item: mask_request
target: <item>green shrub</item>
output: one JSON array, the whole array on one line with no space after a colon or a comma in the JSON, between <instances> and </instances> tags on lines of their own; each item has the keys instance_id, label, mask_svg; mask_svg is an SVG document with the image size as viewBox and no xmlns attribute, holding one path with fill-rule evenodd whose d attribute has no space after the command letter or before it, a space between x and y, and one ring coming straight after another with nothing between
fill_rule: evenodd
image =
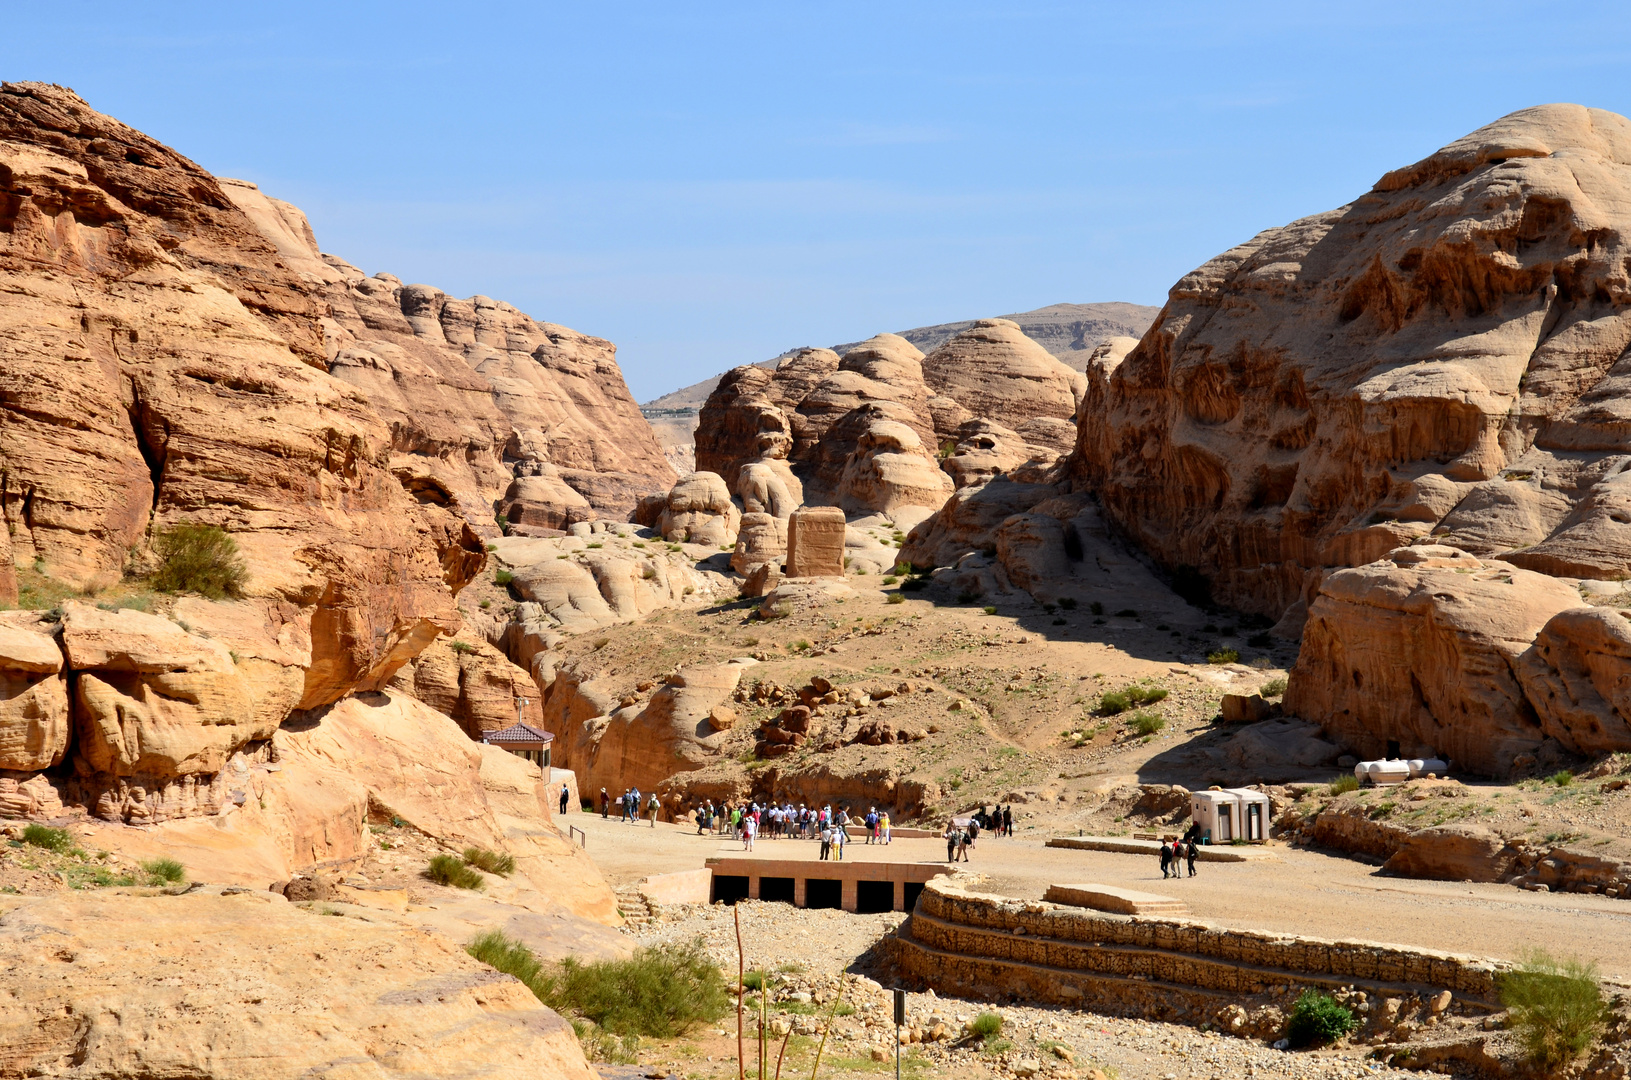
<instances>
[{"instance_id":1,"label":"green shrub","mask_svg":"<svg viewBox=\"0 0 1631 1080\"><path fill-rule=\"evenodd\" d=\"M190 591L214 600L241 596L248 575L236 543L225 531L217 527L182 523L161 531L154 541L154 549L162 564L152 580L153 588L167 593Z\"/></svg>"},{"instance_id":2,"label":"green shrub","mask_svg":"<svg viewBox=\"0 0 1631 1080\"><path fill-rule=\"evenodd\" d=\"M458 654L472 654L478 651L476 646L467 642L454 640L449 643L450 650Z\"/></svg>"},{"instance_id":3,"label":"green shrub","mask_svg":"<svg viewBox=\"0 0 1631 1080\"><path fill-rule=\"evenodd\" d=\"M1128 695L1123 691L1118 692L1108 692L1101 695L1098 711L1101 715L1113 716L1124 712L1131 707L1133 703Z\"/></svg>"},{"instance_id":4,"label":"green shrub","mask_svg":"<svg viewBox=\"0 0 1631 1080\"><path fill-rule=\"evenodd\" d=\"M515 580L512 572L506 569L497 569L493 576L494 585L507 586Z\"/></svg>"},{"instance_id":5,"label":"green shrub","mask_svg":"<svg viewBox=\"0 0 1631 1080\"><path fill-rule=\"evenodd\" d=\"M558 1011L576 1014L615 1034L674 1039L697 1024L717 1019L729 1009L731 1000L719 968L709 959L702 941L668 943L637 951L630 959L597 961L587 964L569 956L556 969L544 972L542 1001Z\"/></svg>"},{"instance_id":6,"label":"green shrub","mask_svg":"<svg viewBox=\"0 0 1631 1080\"><path fill-rule=\"evenodd\" d=\"M1104 607L1102 603L1097 601L1095 601L1090 604L1090 610L1093 615L1100 616L1104 614Z\"/></svg>"},{"instance_id":7,"label":"green shrub","mask_svg":"<svg viewBox=\"0 0 1631 1080\"><path fill-rule=\"evenodd\" d=\"M886 603L891 604L900 604L905 602L906 598L901 592L898 591L887 594L886 599Z\"/></svg>"},{"instance_id":8,"label":"green shrub","mask_svg":"<svg viewBox=\"0 0 1631 1080\"><path fill-rule=\"evenodd\" d=\"M515 870L515 862L512 856L477 847L472 846L466 848L463 853L464 862L481 870L502 876L509 876Z\"/></svg>"},{"instance_id":9,"label":"green shrub","mask_svg":"<svg viewBox=\"0 0 1631 1080\"><path fill-rule=\"evenodd\" d=\"M745 989L751 991L758 991L765 985L766 975L763 970L750 970L743 975L742 984Z\"/></svg>"},{"instance_id":10,"label":"green shrub","mask_svg":"<svg viewBox=\"0 0 1631 1080\"><path fill-rule=\"evenodd\" d=\"M1169 691L1164 688L1134 684L1123 691L1133 705L1153 704L1166 699L1169 695Z\"/></svg>"},{"instance_id":11,"label":"green shrub","mask_svg":"<svg viewBox=\"0 0 1631 1080\"><path fill-rule=\"evenodd\" d=\"M890 574L885 576L882 583L884 585L892 585L897 583L898 577L894 574Z\"/></svg>"},{"instance_id":12,"label":"green shrub","mask_svg":"<svg viewBox=\"0 0 1631 1080\"><path fill-rule=\"evenodd\" d=\"M990 1012L982 1012L969 1023L969 1034L986 1041L1002 1034L1003 1020L999 1014Z\"/></svg>"},{"instance_id":13,"label":"green shrub","mask_svg":"<svg viewBox=\"0 0 1631 1080\"><path fill-rule=\"evenodd\" d=\"M152 884L174 884L183 882L186 876L185 869L179 861L165 857L143 861L140 865Z\"/></svg>"},{"instance_id":14,"label":"green shrub","mask_svg":"<svg viewBox=\"0 0 1631 1080\"><path fill-rule=\"evenodd\" d=\"M996 606L992 605L983 606L983 613L988 616L996 615L997 610Z\"/></svg>"},{"instance_id":15,"label":"green shrub","mask_svg":"<svg viewBox=\"0 0 1631 1080\"><path fill-rule=\"evenodd\" d=\"M1160 714L1146 712L1138 712L1129 721L1140 736L1149 736L1163 729L1166 721Z\"/></svg>"},{"instance_id":16,"label":"green shrub","mask_svg":"<svg viewBox=\"0 0 1631 1080\"><path fill-rule=\"evenodd\" d=\"M72 835L65 829L53 828L37 824L31 824L25 828L23 835L23 843L58 853L65 853L74 846Z\"/></svg>"},{"instance_id":17,"label":"green shrub","mask_svg":"<svg viewBox=\"0 0 1631 1080\"><path fill-rule=\"evenodd\" d=\"M543 1000L545 984L543 966L527 946L497 930L492 930L476 938L466 946L466 951L477 960L518 979Z\"/></svg>"},{"instance_id":18,"label":"green shrub","mask_svg":"<svg viewBox=\"0 0 1631 1080\"><path fill-rule=\"evenodd\" d=\"M434 882L464 889L479 891L485 889L485 881L479 873L469 867L459 858L449 855L438 855L431 859L425 874Z\"/></svg>"},{"instance_id":19,"label":"green shrub","mask_svg":"<svg viewBox=\"0 0 1631 1080\"><path fill-rule=\"evenodd\" d=\"M1328 1045L1355 1029L1355 1020L1352 1012L1328 995L1312 991L1305 991L1294 1005L1287 1029L1287 1036L1293 1046L1300 1047Z\"/></svg>"},{"instance_id":20,"label":"green shrub","mask_svg":"<svg viewBox=\"0 0 1631 1080\"><path fill-rule=\"evenodd\" d=\"M1328 790L1331 795L1339 795L1358 790L1361 785L1359 779L1354 775L1350 773L1337 778L1328 785Z\"/></svg>"},{"instance_id":21,"label":"green shrub","mask_svg":"<svg viewBox=\"0 0 1631 1080\"><path fill-rule=\"evenodd\" d=\"M604 547L603 542L596 541L585 544L587 549L599 549Z\"/></svg>"},{"instance_id":22,"label":"green shrub","mask_svg":"<svg viewBox=\"0 0 1631 1080\"><path fill-rule=\"evenodd\" d=\"M1573 1060L1593 1044L1602 1031L1608 1010L1601 993L1596 966L1573 958L1559 959L1537 950L1517 970L1501 975L1497 983L1502 1004L1510 1011L1511 1022L1534 1062L1554 1068Z\"/></svg>"},{"instance_id":23,"label":"green shrub","mask_svg":"<svg viewBox=\"0 0 1631 1080\"><path fill-rule=\"evenodd\" d=\"M803 651L807 650L811 647L809 641L804 639L798 639L790 644L789 648L794 651Z\"/></svg>"},{"instance_id":24,"label":"green shrub","mask_svg":"<svg viewBox=\"0 0 1631 1080\"><path fill-rule=\"evenodd\" d=\"M1567 770L1562 770L1555 773L1549 778L1549 782L1558 787L1566 787L1572 785L1574 778L1574 774Z\"/></svg>"},{"instance_id":25,"label":"green shrub","mask_svg":"<svg viewBox=\"0 0 1631 1080\"><path fill-rule=\"evenodd\" d=\"M1225 648L1208 653L1208 663L1217 665L1236 663L1240 660L1238 650L1231 648Z\"/></svg>"},{"instance_id":26,"label":"green shrub","mask_svg":"<svg viewBox=\"0 0 1631 1080\"><path fill-rule=\"evenodd\" d=\"M901 583L900 587L900 591L905 592L917 592L928 588L930 581L923 578L911 578Z\"/></svg>"},{"instance_id":27,"label":"green shrub","mask_svg":"<svg viewBox=\"0 0 1631 1080\"><path fill-rule=\"evenodd\" d=\"M1284 694L1288 684L1286 678L1278 677L1264 684L1259 691L1260 695L1265 698L1278 697Z\"/></svg>"}]
</instances>

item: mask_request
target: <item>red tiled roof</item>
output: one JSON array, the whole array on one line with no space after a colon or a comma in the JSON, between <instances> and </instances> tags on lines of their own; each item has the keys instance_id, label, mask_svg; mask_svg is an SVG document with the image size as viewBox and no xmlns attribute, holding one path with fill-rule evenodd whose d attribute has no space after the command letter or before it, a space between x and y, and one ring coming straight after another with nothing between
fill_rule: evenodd
<instances>
[{"instance_id":1,"label":"red tiled roof","mask_svg":"<svg viewBox=\"0 0 1631 1080\"><path fill-rule=\"evenodd\" d=\"M555 736L551 733L535 729L520 722L507 728L486 733L481 741L488 743L510 743L551 742Z\"/></svg>"}]
</instances>

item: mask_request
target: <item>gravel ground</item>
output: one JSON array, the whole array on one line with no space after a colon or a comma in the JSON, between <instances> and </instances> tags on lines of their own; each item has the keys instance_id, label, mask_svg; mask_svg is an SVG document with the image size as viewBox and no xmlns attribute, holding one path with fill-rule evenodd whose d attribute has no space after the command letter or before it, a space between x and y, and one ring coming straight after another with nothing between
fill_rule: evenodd
<instances>
[{"instance_id":1,"label":"gravel ground","mask_svg":"<svg viewBox=\"0 0 1631 1080\"><path fill-rule=\"evenodd\" d=\"M1260 1043L1183 1026L1109 1017L1066 1009L1006 1006L994 1010L977 1003L916 993L908 995L909 1019L925 1032L942 1022L951 1038L911 1045L904 1071L914 1076L1025 1076L1034 1066L1039 1077L1097 1080L1095 1075L1140 1080L1258 1077L1264 1080L1333 1080L1358 1077L1419 1078L1417 1073L1391 1069L1366 1059L1362 1047L1316 1052L1280 1052ZM904 918L903 913L857 916L830 910L802 910L779 904L744 901L739 906L747 967L792 968L773 989L773 1000L808 993L817 1011L836 992L838 977ZM822 1071L840 1076L877 1074L894 1069L888 995L869 979L853 977L845 999L858 1005L855 1013L837 1020ZM640 1059L691 1079L735 1074L734 1018L728 1015L720 1026L687 1039L645 1046ZM665 921L629 931L641 945L701 937L725 970L735 972L737 961L733 908L696 906L672 910ZM993 1052L956 1041L965 1023L984 1011L998 1011L1009 1048ZM791 1014L794 1037L816 1031L821 1017ZM808 1067L808 1051L794 1060Z\"/></svg>"}]
</instances>

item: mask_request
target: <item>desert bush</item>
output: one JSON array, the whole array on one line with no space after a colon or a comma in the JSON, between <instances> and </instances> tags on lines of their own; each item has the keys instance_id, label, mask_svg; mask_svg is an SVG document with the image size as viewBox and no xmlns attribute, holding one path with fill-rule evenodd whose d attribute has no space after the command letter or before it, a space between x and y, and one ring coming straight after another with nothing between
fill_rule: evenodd
<instances>
[{"instance_id":1,"label":"desert bush","mask_svg":"<svg viewBox=\"0 0 1631 1080\"><path fill-rule=\"evenodd\" d=\"M900 604L905 602L906 598L901 592L898 591L887 594L886 599L886 603L891 604Z\"/></svg>"},{"instance_id":2,"label":"desert bush","mask_svg":"<svg viewBox=\"0 0 1631 1080\"><path fill-rule=\"evenodd\" d=\"M1223 648L1208 653L1208 663L1217 665L1236 663L1240 660L1238 650L1231 648Z\"/></svg>"},{"instance_id":3,"label":"desert bush","mask_svg":"<svg viewBox=\"0 0 1631 1080\"><path fill-rule=\"evenodd\" d=\"M451 855L438 855L431 859L425 874L434 882L459 888L479 891L485 889L485 881L479 873L468 866L459 858Z\"/></svg>"},{"instance_id":4,"label":"desert bush","mask_svg":"<svg viewBox=\"0 0 1631 1080\"><path fill-rule=\"evenodd\" d=\"M1534 1062L1555 1068L1571 1061L1587 1050L1601 1034L1608 1011L1600 988L1596 966L1573 958L1558 958L1537 950L1516 970L1503 974L1497 983L1501 1002L1509 1010L1511 1022Z\"/></svg>"},{"instance_id":5,"label":"desert bush","mask_svg":"<svg viewBox=\"0 0 1631 1080\"><path fill-rule=\"evenodd\" d=\"M58 853L65 853L74 846L72 835L65 829L53 828L37 824L30 824L24 830L23 843Z\"/></svg>"},{"instance_id":6,"label":"desert bush","mask_svg":"<svg viewBox=\"0 0 1631 1080\"><path fill-rule=\"evenodd\" d=\"M1300 1047L1328 1045L1355 1029L1355 1020L1352 1012L1328 995L1312 991L1305 991L1294 1004L1287 1028L1287 1036L1293 1046Z\"/></svg>"},{"instance_id":7,"label":"desert bush","mask_svg":"<svg viewBox=\"0 0 1631 1080\"><path fill-rule=\"evenodd\" d=\"M674 1038L698 1024L719 1018L730 1008L730 997L719 969L708 957L701 940L686 943L668 943L637 951L630 959L598 961L586 964L570 956L554 969L545 971L541 980L545 991L539 998L557 1011L578 1014L614 1034Z\"/></svg>"},{"instance_id":8,"label":"desert bush","mask_svg":"<svg viewBox=\"0 0 1631 1080\"><path fill-rule=\"evenodd\" d=\"M1359 780L1354 774L1346 774L1335 779L1328 786L1328 790L1331 795L1339 795L1358 790L1361 785Z\"/></svg>"},{"instance_id":9,"label":"desert bush","mask_svg":"<svg viewBox=\"0 0 1631 1080\"><path fill-rule=\"evenodd\" d=\"M458 654L472 654L478 651L476 646L470 643L461 641L454 640L449 643L449 648L454 652Z\"/></svg>"},{"instance_id":10,"label":"desert bush","mask_svg":"<svg viewBox=\"0 0 1631 1080\"><path fill-rule=\"evenodd\" d=\"M1574 778L1574 774L1567 770L1560 770L1548 778L1550 783L1559 787L1566 787L1572 785Z\"/></svg>"},{"instance_id":11,"label":"desert bush","mask_svg":"<svg viewBox=\"0 0 1631 1080\"><path fill-rule=\"evenodd\" d=\"M1116 692L1108 692L1101 695L1098 710L1099 714L1109 716L1118 715L1132 707L1133 703L1124 690Z\"/></svg>"},{"instance_id":12,"label":"desert bush","mask_svg":"<svg viewBox=\"0 0 1631 1080\"><path fill-rule=\"evenodd\" d=\"M1151 735L1163 729L1166 721L1162 716L1156 713L1144 712L1138 712L1129 721L1140 736Z\"/></svg>"},{"instance_id":13,"label":"desert bush","mask_svg":"<svg viewBox=\"0 0 1631 1080\"><path fill-rule=\"evenodd\" d=\"M1001 1034L1003 1026L1003 1020L999 1013L988 1012L981 1012L968 1025L970 1035L985 1040L995 1038Z\"/></svg>"},{"instance_id":14,"label":"desert bush","mask_svg":"<svg viewBox=\"0 0 1631 1080\"><path fill-rule=\"evenodd\" d=\"M463 859L466 864L487 872L503 876L509 876L515 870L515 862L512 856L477 847L472 846L466 848L463 853Z\"/></svg>"},{"instance_id":15,"label":"desert bush","mask_svg":"<svg viewBox=\"0 0 1631 1080\"><path fill-rule=\"evenodd\" d=\"M1123 690L1133 705L1153 704L1166 699L1169 695L1169 691L1164 688L1135 684Z\"/></svg>"},{"instance_id":16,"label":"desert bush","mask_svg":"<svg viewBox=\"0 0 1631 1080\"><path fill-rule=\"evenodd\" d=\"M987 605L982 608L984 615L991 616L996 614L997 610L996 605Z\"/></svg>"},{"instance_id":17,"label":"desert bush","mask_svg":"<svg viewBox=\"0 0 1631 1080\"><path fill-rule=\"evenodd\" d=\"M1263 698L1277 697L1283 695L1287 688L1287 680L1281 676L1264 683L1259 692Z\"/></svg>"},{"instance_id":18,"label":"desert bush","mask_svg":"<svg viewBox=\"0 0 1631 1080\"><path fill-rule=\"evenodd\" d=\"M152 884L167 884L180 883L186 879L185 869L179 861L165 857L143 861L140 865Z\"/></svg>"},{"instance_id":19,"label":"desert bush","mask_svg":"<svg viewBox=\"0 0 1631 1080\"><path fill-rule=\"evenodd\" d=\"M494 584L500 586L507 586L513 582L514 577L512 572L506 569L499 569L494 572L493 578Z\"/></svg>"},{"instance_id":20,"label":"desert bush","mask_svg":"<svg viewBox=\"0 0 1631 1080\"><path fill-rule=\"evenodd\" d=\"M219 527L183 523L161 530L154 542L154 550L162 562L151 582L155 589L166 592L192 591L213 600L240 596L248 575L235 540Z\"/></svg>"}]
</instances>

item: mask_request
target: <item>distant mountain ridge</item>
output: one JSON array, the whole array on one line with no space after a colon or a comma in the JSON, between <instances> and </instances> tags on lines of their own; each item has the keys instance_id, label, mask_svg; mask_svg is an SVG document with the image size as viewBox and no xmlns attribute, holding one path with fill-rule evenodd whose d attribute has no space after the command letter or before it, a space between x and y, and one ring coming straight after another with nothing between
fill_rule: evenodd
<instances>
[{"instance_id":1,"label":"distant mountain ridge","mask_svg":"<svg viewBox=\"0 0 1631 1080\"><path fill-rule=\"evenodd\" d=\"M1104 339L1119 336L1141 337L1159 313L1159 307L1120 302L1080 304L1060 303L1025 312L1000 316L1018 323L1024 333L1072 368L1084 371L1087 356ZM640 406L654 423L663 419L662 411L699 409L724 373L671 392ZM973 325L974 319L915 328L897 332L926 354ZM773 370L782 358L796 350L789 350L778 356L757 364ZM844 354L860 342L852 342L831 346L836 353ZM669 434L659 425L659 439L669 446Z\"/></svg>"}]
</instances>

